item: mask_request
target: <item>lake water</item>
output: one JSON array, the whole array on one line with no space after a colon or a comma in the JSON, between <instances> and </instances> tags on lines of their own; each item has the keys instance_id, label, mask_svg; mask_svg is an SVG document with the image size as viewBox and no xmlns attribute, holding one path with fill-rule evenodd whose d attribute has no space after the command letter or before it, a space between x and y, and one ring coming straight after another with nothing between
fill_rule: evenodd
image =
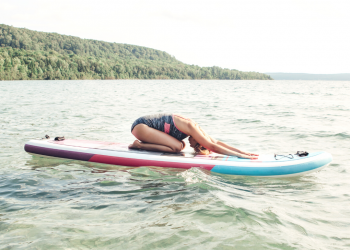
<instances>
[{"instance_id":1,"label":"lake water","mask_svg":"<svg viewBox=\"0 0 350 250\"><path fill-rule=\"evenodd\" d=\"M341 249L350 248L350 155L350 81L232 81L128 80L124 81L0 81L0 249L159 249L163 248L172 249ZM150 167L133 168L89 163L77 161L33 157L22 150L26 141L48 135L70 138L131 143L134 139L130 132L131 123L140 116L159 112L174 112L193 119L215 138L250 152L265 153L294 153L299 150L314 151L327 151L333 155L334 161L321 171L295 178L266 178L230 176L210 173L196 169L185 170Z\"/></svg>"}]
</instances>

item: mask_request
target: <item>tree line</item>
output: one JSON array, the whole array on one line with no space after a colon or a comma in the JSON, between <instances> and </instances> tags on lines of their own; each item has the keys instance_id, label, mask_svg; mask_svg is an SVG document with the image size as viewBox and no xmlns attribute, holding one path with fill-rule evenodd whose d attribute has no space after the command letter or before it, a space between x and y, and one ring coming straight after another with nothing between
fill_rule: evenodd
<instances>
[{"instance_id":1,"label":"tree line","mask_svg":"<svg viewBox=\"0 0 350 250\"><path fill-rule=\"evenodd\" d=\"M202 67L184 64L165 52L149 48L134 45L111 43L62 35L54 33L39 32L5 25L0 25L0 80L30 80L101 79L229 79L233 80L238 79L256 79L267 80L272 78L268 75L255 72L244 72L236 70L225 69L218 67Z\"/></svg>"}]
</instances>

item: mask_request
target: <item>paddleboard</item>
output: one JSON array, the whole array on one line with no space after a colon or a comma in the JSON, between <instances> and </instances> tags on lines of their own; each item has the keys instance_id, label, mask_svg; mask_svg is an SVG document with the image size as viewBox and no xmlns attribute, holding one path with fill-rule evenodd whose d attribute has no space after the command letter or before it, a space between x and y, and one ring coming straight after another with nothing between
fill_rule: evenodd
<instances>
[{"instance_id":1,"label":"paddleboard","mask_svg":"<svg viewBox=\"0 0 350 250\"><path fill-rule=\"evenodd\" d=\"M300 175L319 170L329 164L332 160L331 154L324 152L315 152L311 153L307 156L301 157L294 155L286 157L276 157L272 154L261 155L255 160L239 158L234 156L220 155L215 153L208 155L195 155L191 153L181 153L175 154L140 150L128 148L128 144L109 142L67 139L62 141L56 141L52 139L43 139L39 140L31 140L25 144L24 148L26 152L38 155L92 162L135 167L146 166L153 166L169 168L177 168L188 169L196 167L208 170L217 173L234 175L257 176L289 176Z\"/></svg>"}]
</instances>

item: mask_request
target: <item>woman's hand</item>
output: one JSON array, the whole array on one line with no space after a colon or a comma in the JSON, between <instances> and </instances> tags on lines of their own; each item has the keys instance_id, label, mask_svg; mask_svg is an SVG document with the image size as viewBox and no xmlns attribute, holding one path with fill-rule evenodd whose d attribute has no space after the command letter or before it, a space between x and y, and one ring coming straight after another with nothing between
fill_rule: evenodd
<instances>
[{"instance_id":1,"label":"woman's hand","mask_svg":"<svg viewBox=\"0 0 350 250\"><path fill-rule=\"evenodd\" d=\"M242 153L249 156L254 156L258 157L259 155L260 154L256 154L245 152Z\"/></svg>"},{"instance_id":2,"label":"woman's hand","mask_svg":"<svg viewBox=\"0 0 350 250\"><path fill-rule=\"evenodd\" d=\"M258 156L254 155L245 154L241 154L237 156L240 158L242 158L256 160L258 159Z\"/></svg>"}]
</instances>

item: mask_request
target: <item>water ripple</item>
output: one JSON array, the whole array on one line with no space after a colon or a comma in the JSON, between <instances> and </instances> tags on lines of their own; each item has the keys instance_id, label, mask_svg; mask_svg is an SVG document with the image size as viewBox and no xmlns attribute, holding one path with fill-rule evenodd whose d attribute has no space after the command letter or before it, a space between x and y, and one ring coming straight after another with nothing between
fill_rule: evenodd
<instances>
[{"instance_id":1,"label":"water ripple","mask_svg":"<svg viewBox=\"0 0 350 250\"><path fill-rule=\"evenodd\" d=\"M345 249L350 246L349 171L349 141L350 104L347 100L349 86L346 82L276 81L134 81L24 81L0 82L0 127L2 131L0 138L0 249L44 249L48 248L61 249L109 249L113 248L138 249L200 249ZM23 144L31 138L42 138L46 134L71 138L124 142L131 142L130 125L139 116L157 112L175 112L194 119L213 137L248 151L263 153L306 151L326 151L332 153L335 161L322 171L297 178L267 178L228 176L194 168L187 170L150 167L135 168L30 156L23 151Z\"/></svg>"}]
</instances>

